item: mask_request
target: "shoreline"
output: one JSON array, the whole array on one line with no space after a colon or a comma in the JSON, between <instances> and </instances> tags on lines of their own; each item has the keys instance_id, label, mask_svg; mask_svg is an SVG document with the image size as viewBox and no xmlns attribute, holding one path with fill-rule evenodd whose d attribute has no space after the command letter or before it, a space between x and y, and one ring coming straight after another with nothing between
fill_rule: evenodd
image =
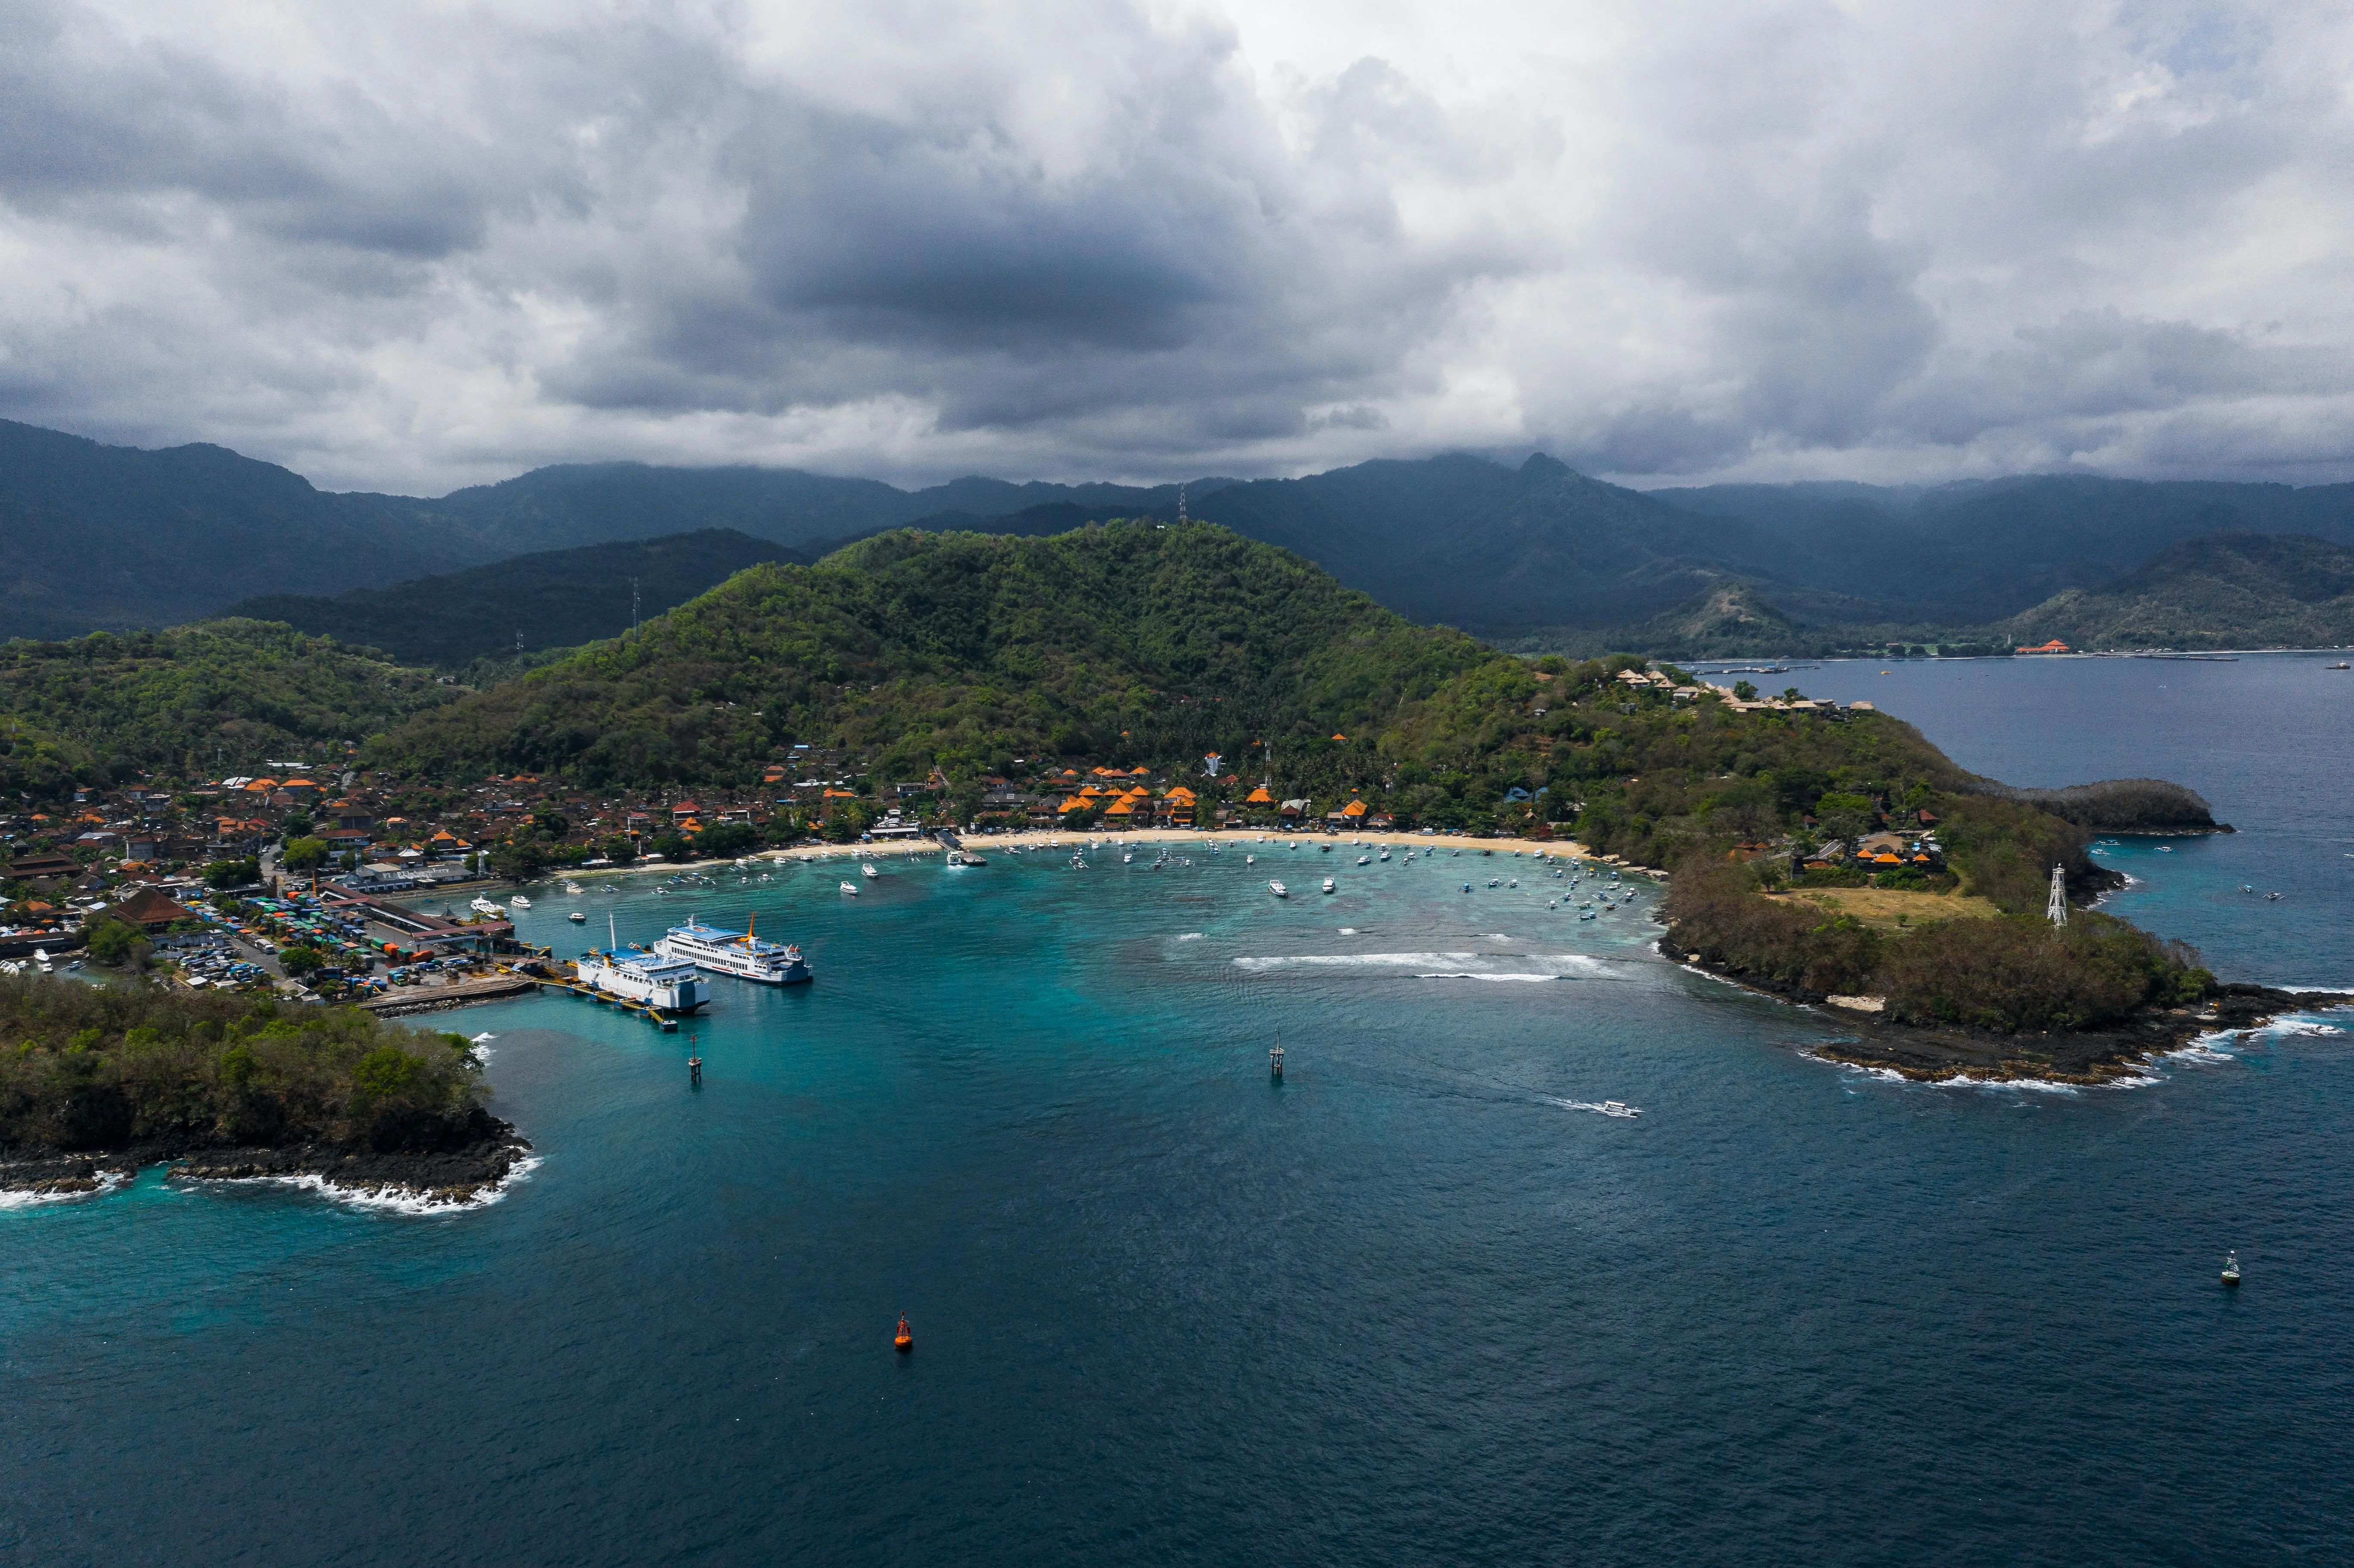
<instances>
[{"instance_id":1,"label":"shoreline","mask_svg":"<svg viewBox=\"0 0 2354 1568\"><path fill-rule=\"evenodd\" d=\"M2294 991L2243 982L2224 983L2205 1012L2181 1009L2147 1011L2104 1028L2062 1033L1992 1034L1950 1026L1929 1026L1879 1021L1871 1011L1841 1006L1827 997L1778 989L1675 954L1670 938L1661 938L1655 950L1676 966L1795 1009L1811 1011L1852 1031L1848 1038L1808 1045L1808 1055L1868 1071L1892 1073L1907 1081L1934 1084L2010 1083L2094 1087L2146 1076L2157 1061L2217 1037L2257 1032L2293 1012L2341 1011L2354 1006L2354 994L2323 991Z\"/></svg>"},{"instance_id":2,"label":"shoreline","mask_svg":"<svg viewBox=\"0 0 2354 1568\"><path fill-rule=\"evenodd\" d=\"M197 1145L180 1140L159 1140L112 1150L23 1157L0 1155L0 1193L40 1199L65 1199L101 1194L135 1181L138 1171L160 1163L173 1166L166 1179L194 1182L277 1181L313 1186L334 1199L429 1212L472 1208L493 1202L538 1162L532 1145L511 1123L483 1114L481 1136L454 1150L382 1152L340 1145L308 1143L272 1148Z\"/></svg>"}]
</instances>

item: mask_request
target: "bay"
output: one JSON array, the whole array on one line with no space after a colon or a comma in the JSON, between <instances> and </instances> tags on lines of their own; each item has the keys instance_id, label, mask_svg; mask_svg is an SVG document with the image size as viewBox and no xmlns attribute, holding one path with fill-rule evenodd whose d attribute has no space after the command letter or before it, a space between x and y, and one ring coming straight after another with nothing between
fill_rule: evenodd
<instances>
[{"instance_id":1,"label":"bay","mask_svg":"<svg viewBox=\"0 0 2354 1568\"><path fill-rule=\"evenodd\" d=\"M801 940L820 979L784 993L718 980L711 1014L677 1036L555 996L449 1015L488 1041L497 1106L536 1142L544 1163L487 1208L416 1216L264 1185L184 1192L154 1174L102 1199L0 1210L0 1551L23 1563L1752 1563L2327 1561L2354 1510L2345 1144L2354 1110L2348 1037L2279 1030L2169 1061L2133 1089L1961 1088L1889 1083L1807 1056L1836 1026L1659 961L1639 914L1578 923L1532 861L1469 856L1356 868L1353 854L1232 849L1172 868L1002 854L980 872L900 864L848 899L822 866L682 896L642 877L574 902L642 940L692 911ZM2251 978L2344 983L2346 896L2311 846L2347 822L2330 799L2350 759L2318 674L2256 662L2140 671L2020 662L1798 672L1799 684L1912 716L1966 765L2023 784L2149 772L2200 787L2239 835L2109 847L2137 880L2117 906ZM577 941L553 889L526 918L546 939ZM1341 891L1272 900L1267 876ZM1574 1107L1616 1097L1643 1109L1630 1121ZM2215 1278L2227 1247L2248 1271L2237 1293ZM890 1352L902 1310L917 1349Z\"/></svg>"}]
</instances>

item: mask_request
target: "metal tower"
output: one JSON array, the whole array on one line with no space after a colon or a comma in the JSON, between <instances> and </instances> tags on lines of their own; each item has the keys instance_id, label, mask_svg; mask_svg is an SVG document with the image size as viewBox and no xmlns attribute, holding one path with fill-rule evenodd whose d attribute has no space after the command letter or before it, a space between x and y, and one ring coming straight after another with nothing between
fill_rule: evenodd
<instances>
[{"instance_id":1,"label":"metal tower","mask_svg":"<svg viewBox=\"0 0 2354 1568\"><path fill-rule=\"evenodd\" d=\"M1181 482L1179 503L1179 524L1182 525L1186 524L1188 520L1187 514L1186 482Z\"/></svg>"},{"instance_id":2,"label":"metal tower","mask_svg":"<svg viewBox=\"0 0 2354 1568\"><path fill-rule=\"evenodd\" d=\"M2067 905L2064 885L2063 867L2056 863L2052 871L2047 916L2056 927L2064 927L2067 923Z\"/></svg>"}]
</instances>

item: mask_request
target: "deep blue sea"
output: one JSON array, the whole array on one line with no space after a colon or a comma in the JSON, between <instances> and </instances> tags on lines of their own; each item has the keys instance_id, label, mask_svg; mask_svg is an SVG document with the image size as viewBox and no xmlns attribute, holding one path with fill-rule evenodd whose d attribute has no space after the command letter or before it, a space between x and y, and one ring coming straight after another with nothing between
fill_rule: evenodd
<instances>
[{"instance_id":1,"label":"deep blue sea","mask_svg":"<svg viewBox=\"0 0 2354 1568\"><path fill-rule=\"evenodd\" d=\"M569 946L568 903L643 940L691 910L801 941L820 979L786 994L720 980L710 1015L680 1035L552 996L450 1016L488 1041L497 1107L535 1139L544 1163L493 1205L432 1216L363 1208L269 1184L184 1192L156 1174L101 1198L0 1211L0 1558L17 1563L2265 1563L2354 1560L2354 1036L2278 1030L2168 1061L2139 1086L2087 1091L1906 1086L1808 1057L1836 1026L1661 962L1639 913L1580 924L1511 856L1355 866L1353 853L1229 851L1173 868L1000 854L982 871L895 865L852 900L815 866L696 895L543 891L527 923ZM2000 662L1798 670L1790 682L1911 716L1966 765L2025 784L2156 773L2200 788L2239 835L2113 846L2137 883L2115 905L2242 977L2352 985L2354 679L2306 658L2201 664ZM2227 1247L2247 1271L2236 1294L2216 1279ZM1640 1107L1638 1120L1575 1108L1607 1098ZM888 1343L902 1310L918 1337L907 1358Z\"/></svg>"}]
</instances>

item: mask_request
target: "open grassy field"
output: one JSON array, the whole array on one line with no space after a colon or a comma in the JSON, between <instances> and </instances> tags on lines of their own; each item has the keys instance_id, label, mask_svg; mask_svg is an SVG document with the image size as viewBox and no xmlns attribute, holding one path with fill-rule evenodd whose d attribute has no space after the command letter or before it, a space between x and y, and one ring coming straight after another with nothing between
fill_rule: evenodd
<instances>
[{"instance_id":1,"label":"open grassy field","mask_svg":"<svg viewBox=\"0 0 2354 1568\"><path fill-rule=\"evenodd\" d=\"M1782 899L1810 901L1835 912L1851 916L1868 926L1885 931L1900 930L1899 916L1911 927L1955 917L1990 918L1999 913L1994 904L1981 897L1928 892L1865 888L1807 889L1775 895Z\"/></svg>"}]
</instances>

